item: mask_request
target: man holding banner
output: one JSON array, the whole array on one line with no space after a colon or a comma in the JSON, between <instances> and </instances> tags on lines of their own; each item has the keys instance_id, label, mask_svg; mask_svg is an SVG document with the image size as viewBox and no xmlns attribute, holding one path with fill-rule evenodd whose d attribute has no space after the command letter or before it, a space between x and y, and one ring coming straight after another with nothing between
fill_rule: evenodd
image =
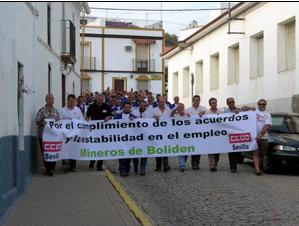
<instances>
[{"instance_id":1,"label":"man holding banner","mask_svg":"<svg viewBox=\"0 0 299 226\"><path fill-rule=\"evenodd\" d=\"M186 113L187 113L191 116L197 116L201 117L205 113L207 109L199 104L201 100L199 95L194 95L192 101L192 106L186 109ZM199 170L200 157L202 157L199 155L192 155L191 157L191 161L192 169L195 170Z\"/></svg>"},{"instance_id":2,"label":"man holding banner","mask_svg":"<svg viewBox=\"0 0 299 226\"><path fill-rule=\"evenodd\" d=\"M210 154L208 155L209 161L209 167L211 172L217 171L217 167L219 160L219 158L220 154L218 153L214 154ZM221 113L221 112L217 107L217 99L212 97L209 100L210 109L207 110L206 115L212 115L216 114L217 115Z\"/></svg>"},{"instance_id":3,"label":"man holding banner","mask_svg":"<svg viewBox=\"0 0 299 226\"><path fill-rule=\"evenodd\" d=\"M152 116L151 112L147 109L147 105L145 101L141 101L139 104L139 109L132 112L138 118L152 118ZM140 161L140 173L141 175L145 175L146 173L147 158L141 158ZM137 162L138 162L137 165L139 164L139 161L137 157L136 160L134 159L132 160ZM138 167L137 170L138 172Z\"/></svg>"},{"instance_id":4,"label":"man holding banner","mask_svg":"<svg viewBox=\"0 0 299 226\"><path fill-rule=\"evenodd\" d=\"M190 117L190 115L185 112L185 107L183 103L179 103L175 106L177 107L171 112L171 117L186 118ZM182 156L178 156L179 166L179 170L180 172L184 172L185 171L185 167L188 156L186 155L180 155Z\"/></svg>"},{"instance_id":5,"label":"man holding banner","mask_svg":"<svg viewBox=\"0 0 299 226\"><path fill-rule=\"evenodd\" d=\"M92 120L103 120L107 121L107 120L111 119L112 115L110 106L105 103L104 102L104 95L100 94L97 95L96 103L91 104L88 109L86 115L86 119L87 121ZM97 170L102 171L103 161L104 160L98 160L97 163ZM93 169L94 167L95 161L93 160L91 160L89 165L89 169Z\"/></svg>"},{"instance_id":6,"label":"man holding banner","mask_svg":"<svg viewBox=\"0 0 299 226\"><path fill-rule=\"evenodd\" d=\"M157 101L158 101L158 107L153 109L153 117L158 121L161 117L161 119L170 117L171 112L168 107L167 109L166 106L166 100L164 97L160 96L159 97ZM168 157L156 157L156 167L155 171L160 171L163 163L163 168L164 172L166 172L170 170L169 162L168 161Z\"/></svg>"},{"instance_id":7,"label":"man holding banner","mask_svg":"<svg viewBox=\"0 0 299 226\"><path fill-rule=\"evenodd\" d=\"M125 102L123 107L124 111L120 113L115 116L114 119L120 119L128 121L128 120L132 120L136 118L136 116L131 113L131 103L127 102ZM120 176L124 177L125 176L129 176L131 158L122 158L124 159L119 159L119 168ZM134 170L137 174L138 170L138 162L139 164L138 158L133 158Z\"/></svg>"},{"instance_id":8,"label":"man holding banner","mask_svg":"<svg viewBox=\"0 0 299 226\"><path fill-rule=\"evenodd\" d=\"M60 117L59 114L58 110L54 107L54 96L50 93L48 93L45 98L46 104L46 105L39 110L36 117L37 130L37 134L39 141L40 146L40 150L41 150L45 168L46 168L46 172L45 173L49 176L53 176L56 164L56 162L50 162L45 160L44 153L44 148L42 136L46 123L45 119L53 119L56 121L58 121Z\"/></svg>"},{"instance_id":9,"label":"man holding banner","mask_svg":"<svg viewBox=\"0 0 299 226\"><path fill-rule=\"evenodd\" d=\"M66 119L75 119L84 120L83 114L82 113L80 109L76 105L76 96L72 94L69 94L67 98L67 106L66 106L61 109L61 114L60 112L61 119L65 120ZM76 160L72 159L69 159L68 162L65 160L63 160L63 166L66 173L69 170L72 172L76 172ZM68 169L67 170L67 166L70 168ZM69 167L68 165L66 164L69 164Z\"/></svg>"}]
</instances>

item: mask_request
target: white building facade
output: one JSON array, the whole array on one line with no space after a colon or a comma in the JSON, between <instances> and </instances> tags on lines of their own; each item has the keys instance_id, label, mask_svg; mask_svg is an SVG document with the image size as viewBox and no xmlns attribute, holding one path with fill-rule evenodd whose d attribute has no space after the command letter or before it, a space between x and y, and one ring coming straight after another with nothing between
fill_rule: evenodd
<instances>
[{"instance_id":1,"label":"white building facade","mask_svg":"<svg viewBox=\"0 0 299 226\"><path fill-rule=\"evenodd\" d=\"M78 95L80 91L80 13L89 10L87 3L55 2L18 2L13 3L3 2L0 6L0 18L3 23L0 24L0 71L1 85L0 114L1 118L0 125L0 221L5 212L14 202L18 196L23 192L30 181L32 173L37 169L37 150L35 118L38 109L45 105L45 95L49 92L53 93L55 100L55 107L60 108L65 103L67 95L71 93Z\"/></svg>"},{"instance_id":2,"label":"white building facade","mask_svg":"<svg viewBox=\"0 0 299 226\"><path fill-rule=\"evenodd\" d=\"M87 16L85 30L81 29L81 39L82 57L82 71L83 75L82 88L83 92L87 90L101 92L108 90L126 91L135 90L148 90L155 94L164 92L164 62L160 55L163 51L164 47L164 30L159 27L141 27L123 22L117 22L103 18L91 23Z\"/></svg>"},{"instance_id":3,"label":"white building facade","mask_svg":"<svg viewBox=\"0 0 299 226\"><path fill-rule=\"evenodd\" d=\"M297 20L299 13L299 3L272 2L268 3L243 2L231 7L231 19L228 23L229 16L228 12L221 15L184 40L177 46L163 56L168 62L169 77L168 82L169 100L178 95L184 104L191 105L191 96L197 94L201 96L203 105L208 105L208 98L213 97L218 98L218 105L224 107L226 98L231 96L235 98L237 105L254 104L261 98L268 100L268 109L272 111L299 112L299 102L298 49L297 44L299 40Z\"/></svg>"}]
</instances>

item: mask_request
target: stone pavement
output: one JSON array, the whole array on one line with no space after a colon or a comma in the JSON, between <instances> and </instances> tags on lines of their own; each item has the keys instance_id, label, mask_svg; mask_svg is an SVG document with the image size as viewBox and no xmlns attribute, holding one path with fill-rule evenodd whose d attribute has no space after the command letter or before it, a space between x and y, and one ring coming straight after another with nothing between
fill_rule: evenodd
<instances>
[{"instance_id":1,"label":"stone pavement","mask_svg":"<svg viewBox=\"0 0 299 226\"><path fill-rule=\"evenodd\" d=\"M144 176L136 175L132 171L130 176L125 178L119 177L117 171L118 161L110 161L106 163L108 167L111 171L115 170L117 178L133 198L150 217L155 224L166 226L207 225L231 226L234 225L284 225L299 225L299 183L298 172L292 175L288 174L279 174L256 176L250 160L246 160L245 164L238 165L238 171L235 175L230 172L229 168L227 154L220 155L219 167L217 172L210 172L208 168L208 160L207 156L202 156L201 163L201 169L197 171L192 171L190 165L190 157L188 157L187 170L183 173L179 172L178 167L178 162L176 157L170 158L170 164L172 168L170 172L154 172L155 164L155 159L149 159L148 174Z\"/></svg>"},{"instance_id":2,"label":"stone pavement","mask_svg":"<svg viewBox=\"0 0 299 226\"><path fill-rule=\"evenodd\" d=\"M66 174L59 169L53 177L44 176L39 174L34 176L30 185L26 192L17 203L15 208L8 216L4 224L6 226L16 226L20 225L25 226L62 226L88 226L103 225L120 226L124 225L131 226L140 225L139 223L119 196L106 177L106 172L92 171L88 171L88 162L77 162L78 166L78 172L74 173L70 172Z\"/></svg>"}]
</instances>

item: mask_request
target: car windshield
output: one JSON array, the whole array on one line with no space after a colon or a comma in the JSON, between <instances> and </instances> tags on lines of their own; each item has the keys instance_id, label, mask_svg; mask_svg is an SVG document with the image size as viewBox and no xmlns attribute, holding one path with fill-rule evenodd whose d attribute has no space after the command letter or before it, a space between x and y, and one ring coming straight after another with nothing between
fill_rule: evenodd
<instances>
[{"instance_id":1,"label":"car windshield","mask_svg":"<svg viewBox=\"0 0 299 226\"><path fill-rule=\"evenodd\" d=\"M284 133L299 133L299 116L293 116L287 115L289 116L279 115L273 115L272 118L272 125L271 130L274 131L278 131Z\"/></svg>"},{"instance_id":2,"label":"car windshield","mask_svg":"<svg viewBox=\"0 0 299 226\"><path fill-rule=\"evenodd\" d=\"M291 132L289 128L285 117L283 116L272 116L272 125L271 130L277 131L285 133L291 133Z\"/></svg>"}]
</instances>

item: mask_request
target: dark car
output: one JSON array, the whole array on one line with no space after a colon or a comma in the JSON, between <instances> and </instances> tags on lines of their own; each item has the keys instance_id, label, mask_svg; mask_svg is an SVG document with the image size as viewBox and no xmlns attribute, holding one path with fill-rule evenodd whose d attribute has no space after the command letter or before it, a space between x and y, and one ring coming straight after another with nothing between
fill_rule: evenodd
<instances>
[{"instance_id":1,"label":"dark car","mask_svg":"<svg viewBox=\"0 0 299 226\"><path fill-rule=\"evenodd\" d=\"M280 165L283 164L299 166L299 114L275 113L271 113L272 121L272 126L268 132L268 140L269 144L268 149L263 161L263 168L265 172L270 173ZM243 152L242 155L248 158L252 158L252 154Z\"/></svg>"}]
</instances>

